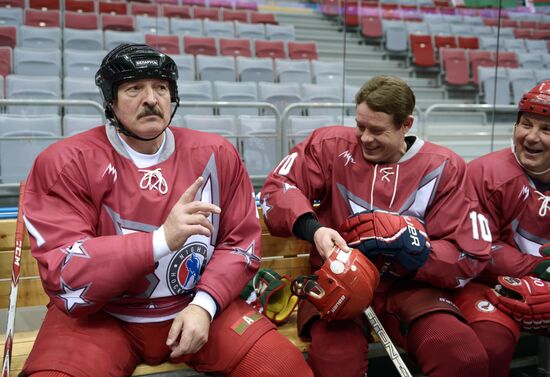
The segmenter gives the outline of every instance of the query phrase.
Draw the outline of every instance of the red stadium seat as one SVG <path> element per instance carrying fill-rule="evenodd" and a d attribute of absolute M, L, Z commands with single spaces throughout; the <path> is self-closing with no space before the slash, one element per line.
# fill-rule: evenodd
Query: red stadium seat
<path fill-rule="evenodd" d="M 20 8 L 24 9 L 25 7 L 25 0 L 0 0 L 0 8 L 8 7 L 9 8 Z"/>
<path fill-rule="evenodd" d="M 215 21 L 219 21 L 220 18 L 219 13 L 219 9 L 217 8 L 213 8 L 199 7 L 195 6 L 193 9 L 193 18 L 200 19 L 209 19 Z"/>
<path fill-rule="evenodd" d="M 290 59 L 299 59 L 316 60 L 318 59 L 317 46 L 316 42 L 302 42 L 288 41 L 287 48 L 288 46 L 288 54 Z"/>
<path fill-rule="evenodd" d="M 227 56 L 235 56 L 235 57 L 239 56 L 252 57 L 251 45 L 249 40 L 247 39 L 219 38 L 220 51 L 220 55 Z"/>
<path fill-rule="evenodd" d="M 513 19 L 502 19 L 500 23 L 501 27 L 516 28 L 519 26 L 518 23 L 518 21 Z"/>
<path fill-rule="evenodd" d="M 95 3 L 95 1 L 91 0 L 65 0 L 65 11 L 72 12 L 91 13 L 96 12 Z"/>
<path fill-rule="evenodd" d="M 128 15 L 127 4 L 126 2 L 115 2 L 99 1 L 99 13 L 113 14 L 113 15 L 117 14 L 118 15 Z"/>
<path fill-rule="evenodd" d="M 361 34 L 364 38 L 369 39 L 373 39 L 378 40 L 382 38 L 383 36 L 382 21 L 380 16 L 370 15 L 361 17 Z"/>
<path fill-rule="evenodd" d="M 536 29 L 537 27 L 537 22 L 535 21 L 520 20 L 519 23 L 518 27 L 520 28 L 529 29 Z"/>
<path fill-rule="evenodd" d="M 25 9 L 24 14 L 24 24 L 28 26 L 49 27 L 61 27 L 60 11 L 56 10 L 45 11 L 34 9 Z"/>
<path fill-rule="evenodd" d="M 212 8 L 218 8 L 233 9 L 233 5 L 231 0 L 210 0 L 209 2 L 209 6 Z"/>
<path fill-rule="evenodd" d="M 444 81 L 445 82 L 450 85 L 455 85 L 459 86 L 468 84 L 470 80 L 470 73 L 468 63 L 466 50 L 457 48 L 450 49 L 446 48 L 442 48 L 439 53 Z"/>
<path fill-rule="evenodd" d="M 15 47 L 17 40 L 17 27 L 15 26 L 0 26 L 0 46 L 5 46 L 13 48 Z"/>
<path fill-rule="evenodd" d="M 280 41 L 274 40 L 275 41 L 265 40 L 254 40 L 255 51 L 256 57 L 262 57 L 281 58 L 285 59 L 287 57 L 286 55 L 284 41 L 278 40 Z"/>
<path fill-rule="evenodd" d="M 479 41 L 478 37 L 472 36 L 460 36 L 460 34 L 457 38 L 458 46 L 459 48 L 468 49 L 479 49 Z"/>
<path fill-rule="evenodd" d="M 0 75 L 5 76 L 6 76 L 12 73 L 12 63 L 13 57 L 12 48 L 10 47 L 4 46 L 0 46 Z M 4 89 L 3 87 L 2 90 Z"/>
<path fill-rule="evenodd" d="M 206 5 L 206 0 L 182 0 L 182 5 L 200 6 L 205 7 Z"/>
<path fill-rule="evenodd" d="M 65 12 L 64 19 L 64 24 L 66 28 L 90 30 L 98 29 L 98 14 L 94 13 Z"/>
<path fill-rule="evenodd" d="M 175 5 L 163 4 L 161 7 L 163 17 L 175 18 L 186 19 L 191 19 L 192 17 L 191 10 L 191 6 Z"/>
<path fill-rule="evenodd" d="M 145 34 L 146 44 L 157 49 L 162 52 L 168 54 L 180 54 L 180 41 L 178 35 L 167 35 Z"/>
<path fill-rule="evenodd" d="M 240 10 L 247 10 L 256 11 L 258 10 L 258 6 L 256 2 L 254 1 L 241 1 L 237 0 L 235 3 L 235 9 Z"/>
<path fill-rule="evenodd" d="M 48 10 L 59 10 L 60 8 L 60 0 L 29 0 L 28 7 L 29 8 L 33 9 Z"/>
<path fill-rule="evenodd" d="M 340 13 L 339 8 L 340 4 L 340 0 L 321 0 L 321 4 L 320 8 L 323 15 L 328 16 L 338 16 Z"/>
<path fill-rule="evenodd" d="M 514 38 L 529 39 L 533 38 L 532 37 L 533 29 L 527 28 L 515 28 L 513 31 Z"/>
<path fill-rule="evenodd" d="M 358 26 L 359 24 L 359 9 L 356 4 L 351 4 L 351 2 L 350 2 L 343 8 L 344 20 L 344 25 L 348 27 L 352 27 L 353 28 Z M 342 5 L 343 7 L 343 2 Z"/>
<path fill-rule="evenodd" d="M 436 65 L 434 47 L 432 43 L 431 35 L 427 34 L 409 34 L 410 46 L 414 65 L 420 67 L 431 67 Z"/>
<path fill-rule="evenodd" d="M 482 19 L 484 25 L 487 26 L 498 26 L 498 18 L 491 17 L 487 17 Z"/>
<path fill-rule="evenodd" d="M 131 2 L 130 5 L 130 14 L 135 15 L 140 15 L 155 17 L 159 16 L 159 8 L 157 4 Z"/>
<path fill-rule="evenodd" d="M 135 21 L 134 16 L 129 15 L 107 14 L 102 14 L 101 16 L 102 30 L 127 31 L 135 31 Z"/>
<path fill-rule="evenodd" d="M 499 67 L 514 68 L 518 68 L 519 64 L 517 58 L 516 52 L 512 51 L 499 51 L 497 56 L 495 52 L 495 59 Z"/>
<path fill-rule="evenodd" d="M 457 44 L 456 39 L 454 35 L 434 35 L 434 45 L 436 50 L 439 50 L 439 48 L 457 48 Z"/>
<path fill-rule="evenodd" d="M 538 24 L 538 28 L 536 29 L 545 30 L 550 29 L 550 22 L 539 22 Z"/>
<path fill-rule="evenodd" d="M 473 82 L 478 85 L 478 75 L 477 71 L 479 66 L 488 67 L 492 67 L 496 64 L 494 60 L 492 55 L 492 51 L 482 50 L 468 50 L 468 58 L 470 65 L 470 69 L 472 73 Z"/>
<path fill-rule="evenodd" d="M 216 39 L 213 37 L 199 37 L 195 36 L 185 35 L 183 38 L 183 49 L 185 54 L 200 55 L 198 54 L 206 55 L 217 56 Z"/>
<path fill-rule="evenodd" d="M 531 39 L 550 39 L 550 30 L 548 29 L 534 29 L 532 32 Z"/>
<path fill-rule="evenodd" d="M 245 23 L 249 22 L 248 21 L 248 14 L 246 11 L 238 10 L 233 10 L 223 9 L 222 12 L 222 20 L 225 21 L 237 21 Z"/>
<path fill-rule="evenodd" d="M 250 23 L 256 23 L 271 24 L 278 25 L 278 22 L 277 22 L 274 14 L 270 13 L 261 13 L 252 11 L 251 13 L 250 11 Z"/>

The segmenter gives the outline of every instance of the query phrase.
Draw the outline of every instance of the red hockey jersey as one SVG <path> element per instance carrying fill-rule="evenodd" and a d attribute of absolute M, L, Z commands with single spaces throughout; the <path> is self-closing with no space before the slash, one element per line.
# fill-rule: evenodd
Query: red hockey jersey
<path fill-rule="evenodd" d="M 24 205 L 24 215 L 31 238 L 32 253 L 37 260 L 44 288 L 54 303 L 67 313 L 76 316 L 103 310 L 129 322 L 153 322 L 172 318 L 189 303 L 197 289 L 208 292 L 222 310 L 237 296 L 259 267 L 261 231 L 251 183 L 237 151 L 229 142 L 219 136 L 181 128 L 168 128 L 158 164 L 145 169 L 136 168 L 112 126 L 99 127 L 56 143 L 39 155 L 29 176 Z M 206 179 L 196 199 L 218 205 L 222 213 L 210 217 L 216 231 L 209 237 L 197 235 L 190 237 L 181 249 L 155 262 L 153 258 L 153 231 L 162 225 L 176 202 L 199 175 Z"/>
<path fill-rule="evenodd" d="M 489 218 L 490 230 L 494 243 L 492 249 L 491 260 L 483 274 L 493 278 L 499 275 L 522 276 L 531 272 L 534 267 L 540 260 L 539 248 L 542 244 L 550 242 L 550 191 L 540 192 L 515 158 L 510 147 L 481 157 L 470 162 L 467 169 L 467 182 L 475 191 L 479 199 L 479 204 L 484 208 L 484 212 Z"/>
<path fill-rule="evenodd" d="M 447 149 L 416 138 L 407 152 L 398 163 L 386 164 L 372 164 L 365 160 L 354 129 L 340 126 L 320 128 L 313 132 L 308 139 L 294 147 L 268 177 L 262 191 L 261 202 L 266 223 L 272 233 L 279 236 L 291 236 L 293 226 L 297 218 L 306 212 L 314 212 L 323 225 L 338 230 L 344 219 L 351 215 L 365 210 L 380 209 L 414 216 L 423 221 L 430 237 L 433 249 L 426 264 L 417 273 L 415 278 L 440 287 L 461 287 L 478 274 L 488 259 L 489 243 L 474 232 L 477 220 L 482 214 L 476 212 L 476 204 L 464 190 L 463 179 L 465 172 L 465 163 L 460 157 Z M 311 262 L 314 269 L 321 265 L 321 259 L 317 251 L 312 251 Z M 321 203 L 314 208 L 313 203 L 316 199 Z M 470 219 L 475 216 L 475 222 Z"/>

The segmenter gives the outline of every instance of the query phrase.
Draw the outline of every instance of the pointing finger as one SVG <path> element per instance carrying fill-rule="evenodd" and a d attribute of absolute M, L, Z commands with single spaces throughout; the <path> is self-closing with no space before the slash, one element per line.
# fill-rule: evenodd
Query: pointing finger
<path fill-rule="evenodd" d="M 182 195 L 179 200 L 184 204 L 188 203 L 194 200 L 197 193 L 204 181 L 204 178 L 201 176 L 196 179 L 187 189 Z"/>

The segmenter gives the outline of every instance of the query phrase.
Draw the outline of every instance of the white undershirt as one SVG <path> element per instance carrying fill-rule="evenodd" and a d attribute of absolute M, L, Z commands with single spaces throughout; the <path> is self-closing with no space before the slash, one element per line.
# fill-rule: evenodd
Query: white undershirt
<path fill-rule="evenodd" d="M 138 168 L 143 169 L 157 164 L 166 141 L 166 137 L 163 137 L 163 142 L 155 154 L 144 154 L 136 151 L 129 146 L 117 133 L 118 136 L 131 159 Z M 173 253 L 168 246 L 166 240 L 163 226 L 162 226 L 153 232 L 153 254 L 155 262 L 167 255 Z M 197 305 L 205 309 L 210 315 L 212 321 L 217 311 L 217 306 L 215 301 L 209 293 L 198 290 L 190 305 L 191 304 Z"/>

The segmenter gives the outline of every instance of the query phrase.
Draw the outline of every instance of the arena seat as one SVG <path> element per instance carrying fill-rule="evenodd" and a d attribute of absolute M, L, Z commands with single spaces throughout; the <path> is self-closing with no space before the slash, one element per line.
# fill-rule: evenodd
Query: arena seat
<path fill-rule="evenodd" d="M 207 55 L 214 56 L 218 55 L 217 50 L 216 43 L 216 39 L 213 37 L 201 37 L 189 35 L 185 35 L 183 38 L 183 47 L 184 53 L 188 54 L 197 55 Z"/>
<path fill-rule="evenodd" d="M 278 21 L 276 19 L 275 14 L 269 13 L 262 13 L 254 11 L 251 11 L 249 14 L 250 23 L 256 23 L 269 24 L 278 25 Z"/>
<path fill-rule="evenodd" d="M 59 76 L 29 76 L 13 74 L 6 77 L 6 98 L 11 99 L 61 99 L 61 81 Z M 23 105 L 11 105 L 6 108 L 8 113 L 15 114 L 24 114 L 28 115 L 45 114 L 59 114 L 59 106 Z"/>
<path fill-rule="evenodd" d="M 27 48 L 38 49 L 46 49 L 59 50 L 61 47 L 61 28 L 51 27 L 46 28 L 24 25 L 20 25 L 18 32 L 18 46 Z"/>
<path fill-rule="evenodd" d="M 464 49 L 479 49 L 479 41 L 478 37 L 474 36 L 460 36 L 460 34 L 457 38 L 458 47 Z"/>
<path fill-rule="evenodd" d="M 96 73 L 104 56 L 106 55 L 106 51 L 93 49 L 87 50 L 64 49 L 63 67 L 64 77 L 82 78 L 86 78 L 92 82 Z"/>
<path fill-rule="evenodd" d="M 278 59 L 274 59 L 276 81 L 283 83 L 284 82 L 307 83 L 311 83 L 312 81 L 310 65 L 308 60 L 300 60 Z"/>
<path fill-rule="evenodd" d="M 71 77 L 66 76 L 63 81 L 63 98 L 71 100 L 90 100 L 102 104 L 103 102 L 102 98 L 95 84 L 95 81 L 89 78 Z M 65 109 L 65 114 L 77 114 L 94 115 L 98 114 L 97 109 L 89 106 L 67 106 Z"/>
<path fill-rule="evenodd" d="M 266 39 L 265 30 L 265 26 L 262 24 L 252 24 L 235 21 L 235 36 L 238 38 L 247 38 L 252 40 L 257 39 Z"/>
<path fill-rule="evenodd" d="M 100 115 L 96 116 L 89 115 L 91 116 L 78 115 L 66 114 L 63 118 L 63 136 L 71 136 L 77 133 L 85 131 L 100 125 L 104 123 L 102 118 Z"/>
<path fill-rule="evenodd" d="M 2 76 L 6 76 L 12 73 L 13 61 L 13 49 L 10 47 L 4 46 L 0 46 L 0 75 Z"/>
<path fill-rule="evenodd" d="M 497 66 L 504 68 L 517 68 L 518 66 L 517 54 L 513 51 L 498 51 L 498 55 L 495 51 L 495 58 Z"/>
<path fill-rule="evenodd" d="M 71 29 L 94 30 L 99 28 L 99 16 L 95 13 L 82 13 L 78 12 L 66 11 L 64 14 L 64 30 L 69 28 Z"/>
<path fill-rule="evenodd" d="M 35 9 L 44 10 L 42 11 L 51 10 L 60 10 L 61 8 L 60 4 L 60 0 L 28 0 L 28 8 Z"/>
<path fill-rule="evenodd" d="M 0 26 L 18 26 L 23 24 L 24 14 L 22 8 L 1 8 L 0 15 Z"/>
<path fill-rule="evenodd" d="M 443 76 L 443 81 L 449 85 L 461 86 L 466 85 L 470 82 L 470 70 L 467 55 L 467 50 L 459 48 L 453 49 L 446 49 L 444 48 L 440 50 L 441 71 Z"/>
<path fill-rule="evenodd" d="M 532 32 L 533 30 L 529 28 L 515 28 L 513 32 L 514 38 L 518 38 L 529 39 L 532 37 Z"/>
<path fill-rule="evenodd" d="M 213 115 L 190 115 L 188 114 L 183 116 L 183 125 L 187 128 L 213 133 L 226 137 L 232 144 L 236 145 L 236 136 L 238 132 L 237 124 L 234 115 L 221 115 L 217 116 Z"/>
<path fill-rule="evenodd" d="M 250 40 L 245 38 L 221 38 L 218 40 L 219 44 L 220 55 L 225 56 L 231 56 L 235 57 L 240 56 L 251 57 L 252 55 Z"/>
<path fill-rule="evenodd" d="M 101 14 L 101 24 L 102 30 L 107 31 L 105 30 L 120 31 L 131 32 L 136 31 L 135 19 L 134 16 L 129 15 L 113 14 Z"/>
<path fill-rule="evenodd" d="M 511 103 L 510 82 L 507 74 L 506 69 L 498 69 L 496 70 L 492 67 L 478 66 L 479 89 L 478 94 L 483 101 L 488 104 L 507 105 Z"/>
<path fill-rule="evenodd" d="M 186 81 L 192 81 L 196 79 L 196 75 L 195 64 L 193 55 L 183 54 L 178 55 L 172 55 L 172 58 L 175 62 L 178 68 L 179 80 Z"/>
<path fill-rule="evenodd" d="M 518 103 L 522 96 L 537 84 L 533 70 L 528 68 L 507 68 L 507 73 L 510 83 L 512 94 L 512 103 Z"/>
<path fill-rule="evenodd" d="M 146 44 L 157 49 L 162 52 L 167 54 L 174 55 L 179 55 L 181 51 L 180 42 L 180 38 L 176 35 L 165 35 L 149 34 L 145 34 L 145 40 Z"/>
<path fill-rule="evenodd" d="M 434 46 L 436 51 L 439 51 L 440 48 L 458 48 L 456 38 L 454 35 L 433 35 L 434 41 Z"/>
<path fill-rule="evenodd" d="M 44 50 L 20 47 L 16 47 L 14 50 L 13 63 L 14 61 L 14 73 L 19 75 L 42 76 L 56 76 L 60 77 L 62 72 L 61 68 L 61 51 L 57 49 Z"/>
<path fill-rule="evenodd" d="M 382 24 L 384 35 L 384 46 L 387 51 L 391 53 L 404 53 L 408 51 L 408 33 L 404 21 L 396 20 L 382 20 Z"/>
<path fill-rule="evenodd" d="M 97 13 L 96 6 L 96 2 L 93 0 L 65 0 L 64 2 L 65 8 L 65 12 L 91 13 Z"/>
<path fill-rule="evenodd" d="M 125 31 L 105 30 L 104 35 L 105 50 L 110 51 L 115 47 L 122 43 L 136 43 L 145 44 L 145 34 L 141 32 L 129 32 Z"/>
<path fill-rule="evenodd" d="M 209 0 L 208 5 L 212 8 L 228 9 L 233 9 L 233 1 L 231 0 Z"/>
<path fill-rule="evenodd" d="M 322 84 L 301 84 L 303 102 L 321 103 L 326 102 L 339 103 L 343 102 L 343 90 L 341 85 L 334 84 L 330 85 Z M 341 108 L 309 108 L 307 111 L 308 115 L 327 115 L 336 116 L 343 113 Z"/>
<path fill-rule="evenodd" d="M 296 83 L 280 83 L 258 82 L 258 93 L 260 101 L 268 102 L 274 105 L 281 114 L 282 114 L 285 108 L 290 104 L 303 101 L 300 90 L 300 85 Z M 300 113 L 300 110 L 294 111 Z"/>
<path fill-rule="evenodd" d="M 162 16 L 170 18 L 189 19 L 193 18 L 191 12 L 192 10 L 190 6 L 179 5 L 165 4 L 161 4 L 161 10 Z"/>
<path fill-rule="evenodd" d="M 234 29 L 234 23 L 231 21 L 213 21 L 206 18 L 203 22 L 203 32 L 205 36 L 212 37 L 217 37 L 232 38 L 235 36 Z"/>
<path fill-rule="evenodd" d="M 252 81 L 255 82 L 262 82 L 260 81 L 270 82 L 274 82 L 274 72 L 272 58 L 261 58 L 240 56 L 236 58 L 236 63 L 238 80 L 242 82 Z"/>
<path fill-rule="evenodd" d="M 203 34 L 202 30 L 203 26 L 202 20 L 198 19 L 190 19 L 170 18 L 170 25 L 171 33 L 173 34 L 186 36 L 187 35 L 198 36 L 202 36 Z"/>
<path fill-rule="evenodd" d="M 368 40 L 380 41 L 383 36 L 382 20 L 380 16 L 370 15 L 361 17 L 360 25 L 360 32 L 362 37 Z"/>
<path fill-rule="evenodd" d="M 277 151 L 277 126 L 275 117 L 270 116 L 239 115 L 237 120 L 240 132 L 243 135 L 247 137 L 242 139 L 242 154 L 245 165 L 250 175 L 266 175 L 278 164 Z"/>
<path fill-rule="evenodd" d="M 136 16 L 143 16 L 156 17 L 160 16 L 159 8 L 158 4 L 154 3 L 131 2 L 129 4 L 130 9 L 129 10 L 129 14 Z"/>
<path fill-rule="evenodd" d="M 236 81 L 236 74 L 234 58 L 231 56 L 211 56 L 199 54 L 195 57 L 196 63 L 196 69 L 199 80 L 216 81 Z"/>
<path fill-rule="evenodd" d="M 290 59 L 301 59 L 314 60 L 318 59 L 317 44 L 316 42 L 308 42 L 288 41 L 287 44 L 288 50 L 288 54 Z"/>
<path fill-rule="evenodd" d="M 42 27 L 61 27 L 61 13 L 57 10 L 53 10 L 45 11 L 33 9 L 24 9 L 24 25 Z"/>
<path fill-rule="evenodd" d="M 475 84 L 478 84 L 478 67 L 492 67 L 495 65 L 495 61 L 493 55 L 491 51 L 483 50 L 466 50 L 467 52 L 470 69 L 472 75 L 472 79 Z"/>
<path fill-rule="evenodd" d="M 237 21 L 245 23 L 249 22 L 248 21 L 248 14 L 246 11 L 238 10 L 222 9 L 222 15 L 221 19 L 224 21 Z"/>
<path fill-rule="evenodd" d="M 266 36 L 268 40 L 284 40 L 286 41 L 295 40 L 296 35 L 295 34 L 295 30 L 294 25 L 289 24 L 285 25 L 266 24 L 265 27 L 266 32 Z"/>
<path fill-rule="evenodd" d="M 15 26 L 0 26 L 0 46 L 5 46 L 13 48 L 16 46 L 17 40 L 17 27 Z"/>
<path fill-rule="evenodd" d="M 524 53 L 526 52 L 526 48 L 524 42 L 524 40 L 520 38 L 516 39 L 517 38 L 507 38 L 503 40 L 504 48 L 507 51 L 513 51 L 517 53 Z"/>
<path fill-rule="evenodd" d="M 18 8 L 22 9 L 25 8 L 25 0 L 0 0 L 0 7 L 3 8 Z"/>
<path fill-rule="evenodd" d="M 343 62 L 339 61 L 334 61 L 312 60 L 311 63 L 311 68 L 313 80 L 313 83 L 320 84 L 331 84 L 342 85 L 344 80 L 344 66 Z"/>
<path fill-rule="evenodd" d="M 431 35 L 427 34 L 409 34 L 410 47 L 412 58 L 412 62 L 415 66 L 422 67 L 431 67 L 436 65 L 434 46 L 433 47 Z"/>
<path fill-rule="evenodd" d="M 64 49 L 84 50 L 88 51 L 99 50 L 103 50 L 104 46 L 104 33 L 99 29 L 83 30 L 77 29 L 63 28 L 63 41 Z"/>
<path fill-rule="evenodd" d="M 181 78 L 178 82 L 178 92 L 181 101 L 213 101 L 213 94 L 212 83 L 208 81 L 182 81 Z M 186 107 L 184 109 L 185 114 L 213 115 L 214 111 L 213 107 Z"/>
<path fill-rule="evenodd" d="M 220 21 L 219 10 L 218 8 L 209 8 L 197 6 L 196 5 L 193 9 L 193 18 L 198 19 L 209 19 L 215 21 Z"/>
<path fill-rule="evenodd" d="M 524 52 L 517 55 L 518 61 L 519 66 L 523 68 L 531 68 L 540 69 L 544 68 L 544 62 L 542 58 L 542 54 L 535 52 Z"/>
<path fill-rule="evenodd" d="M 128 3 L 120 1 L 115 2 L 105 1 L 99 1 L 99 6 L 98 10 L 100 14 L 123 15 L 127 15 L 128 13 Z"/>
<path fill-rule="evenodd" d="M 136 31 L 147 33 L 158 34 L 169 34 L 170 30 L 169 19 L 165 17 L 154 17 L 139 15 L 135 16 Z"/>
<path fill-rule="evenodd" d="M 216 101 L 237 102 L 258 102 L 258 95 L 257 84 L 254 82 L 237 82 L 215 81 L 213 84 L 214 94 L 214 98 Z M 258 115 L 258 108 L 234 107 L 219 107 L 218 111 L 220 115 Z"/>
<path fill-rule="evenodd" d="M 254 40 L 254 48 L 256 57 L 261 58 L 268 57 L 273 59 L 277 58 L 281 58 L 283 59 L 287 57 L 284 41 L 257 40 Z"/>
<path fill-rule="evenodd" d="M 61 121 L 61 117 L 56 114 L 28 115 L 16 114 L 0 114 L 0 135 L 3 135 L 7 133 L 21 131 L 31 132 L 33 131 L 46 132 L 52 135 L 58 136 L 62 136 Z"/>
<path fill-rule="evenodd" d="M 287 135 L 284 135 L 287 139 L 289 149 L 298 143 L 302 141 L 316 129 L 322 127 L 333 125 L 337 124 L 335 116 L 325 115 L 316 116 L 288 116 L 288 124 Z"/>
<path fill-rule="evenodd" d="M 234 5 L 235 9 L 247 10 L 252 11 L 257 11 L 258 9 L 258 5 L 256 0 L 236 0 Z"/>

